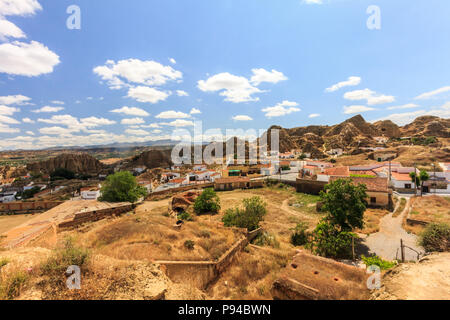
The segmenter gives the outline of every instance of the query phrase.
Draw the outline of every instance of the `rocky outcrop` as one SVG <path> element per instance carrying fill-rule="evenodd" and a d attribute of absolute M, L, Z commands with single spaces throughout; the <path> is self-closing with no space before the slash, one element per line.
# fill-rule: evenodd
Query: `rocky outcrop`
<path fill-rule="evenodd" d="M 27 165 L 27 170 L 34 173 L 38 173 L 39 172 L 49 174 L 59 168 L 63 168 L 79 174 L 97 174 L 106 168 L 102 163 L 93 157 L 88 154 L 84 153 L 69 153 L 65 154 L 62 154 L 50 159 L 41 162 L 31 163 Z"/>
<path fill-rule="evenodd" d="M 130 167 L 144 166 L 150 169 L 161 167 L 165 168 L 172 166 L 171 155 L 171 150 L 149 150 L 151 151 L 146 151 L 135 157 L 132 160 L 128 165 Z"/>
<path fill-rule="evenodd" d="M 411 123 L 401 128 L 403 136 L 430 136 L 446 138 L 450 138 L 450 119 L 444 119 L 434 116 L 422 116 L 417 118 Z"/>

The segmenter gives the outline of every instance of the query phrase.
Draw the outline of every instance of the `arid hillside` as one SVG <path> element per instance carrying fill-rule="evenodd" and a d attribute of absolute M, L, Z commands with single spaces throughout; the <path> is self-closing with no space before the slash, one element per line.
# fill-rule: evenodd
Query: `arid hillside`
<path fill-rule="evenodd" d="M 31 172 L 52 173 L 55 169 L 62 168 L 67 169 L 72 171 L 76 173 L 84 174 L 88 174 L 97 173 L 106 168 L 102 163 L 93 157 L 85 153 L 71 153 L 69 154 L 62 154 L 50 159 L 44 161 L 27 164 L 27 170 Z"/>

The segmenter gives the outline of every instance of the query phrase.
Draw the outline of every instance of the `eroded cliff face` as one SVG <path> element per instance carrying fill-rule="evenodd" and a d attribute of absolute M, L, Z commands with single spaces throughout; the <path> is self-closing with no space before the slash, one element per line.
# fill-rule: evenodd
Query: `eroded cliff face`
<path fill-rule="evenodd" d="M 146 151 L 137 156 L 130 162 L 128 166 L 131 167 L 141 166 L 145 166 L 149 169 L 157 168 L 162 167 L 164 168 L 172 166 L 171 155 L 171 150 L 149 150 L 151 151 Z"/>
<path fill-rule="evenodd" d="M 49 174 L 56 169 L 61 168 L 67 169 L 80 174 L 97 174 L 106 168 L 106 166 L 96 159 L 88 154 L 84 153 L 70 153 L 58 155 L 54 158 L 39 162 L 27 164 L 27 170 L 30 172 L 39 172 Z"/>

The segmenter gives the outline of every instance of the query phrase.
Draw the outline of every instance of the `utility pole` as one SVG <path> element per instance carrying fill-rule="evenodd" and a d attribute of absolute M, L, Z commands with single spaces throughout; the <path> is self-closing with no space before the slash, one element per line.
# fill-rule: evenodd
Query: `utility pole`
<path fill-rule="evenodd" d="M 415 196 L 417 196 L 417 174 L 416 169 L 416 165 L 414 162 L 413 166 L 414 164 L 414 178 L 415 192 Z"/>

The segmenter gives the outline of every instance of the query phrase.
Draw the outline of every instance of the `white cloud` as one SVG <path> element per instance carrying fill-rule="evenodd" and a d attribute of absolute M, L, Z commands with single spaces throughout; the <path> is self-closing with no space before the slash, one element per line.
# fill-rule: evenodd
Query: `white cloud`
<path fill-rule="evenodd" d="M 436 95 L 446 92 L 450 91 L 450 86 L 445 86 L 436 90 L 424 93 L 414 98 L 417 100 L 425 99 L 429 99 Z"/>
<path fill-rule="evenodd" d="M 16 133 L 20 132 L 20 129 L 16 128 L 12 128 L 8 125 L 1 123 L 0 124 L 0 133 Z"/>
<path fill-rule="evenodd" d="M 29 124 L 34 123 L 35 123 L 35 121 L 31 119 L 26 117 L 27 118 L 23 118 L 22 121 L 24 123 L 31 123 Z"/>
<path fill-rule="evenodd" d="M 49 106 L 45 106 L 39 109 L 33 110 L 30 112 L 37 113 L 51 113 L 58 112 L 64 109 L 63 107 L 55 107 Z"/>
<path fill-rule="evenodd" d="M 352 114 L 365 112 L 375 110 L 374 108 L 369 107 L 362 105 L 353 105 L 351 106 L 344 106 L 344 114 Z"/>
<path fill-rule="evenodd" d="M 201 114 L 201 111 L 200 110 L 196 108 L 192 108 L 190 112 L 191 115 L 196 114 Z"/>
<path fill-rule="evenodd" d="M 194 124 L 193 122 L 189 120 L 178 119 L 168 123 L 162 123 L 160 124 L 170 126 L 177 127 L 182 127 L 189 126 L 193 126 Z"/>
<path fill-rule="evenodd" d="M 26 134 L 33 136 L 36 134 L 32 131 L 26 131 Z"/>
<path fill-rule="evenodd" d="M 74 131 L 69 128 L 66 128 L 55 126 L 51 127 L 44 127 L 39 129 L 39 131 L 41 134 L 50 135 L 58 135 L 69 134 L 73 132 Z"/>
<path fill-rule="evenodd" d="M 147 103 L 151 103 L 154 104 L 160 101 L 164 101 L 169 95 L 170 94 L 150 87 L 138 86 L 139 87 L 130 88 L 127 96 L 136 100 L 139 102 Z"/>
<path fill-rule="evenodd" d="M 32 76 L 36 76 L 53 72 L 53 68 L 60 63 L 59 56 L 40 43 L 32 40 L 31 43 L 25 43 L 16 41 L 11 43 L 5 43 L 0 45 L 0 73 L 5 73 L 13 75 L 19 75 L 31 77 Z"/>
<path fill-rule="evenodd" d="M 7 96 L 0 96 L 0 104 L 8 105 L 15 104 L 21 105 L 23 104 L 27 104 L 27 102 L 31 100 L 31 98 L 21 95 L 11 95 Z"/>
<path fill-rule="evenodd" d="M 41 6 L 37 0 L 2 0 L 0 3 L 0 16 L 9 16 L 13 15 L 26 16 L 34 15 L 36 11 L 42 10 Z"/>
<path fill-rule="evenodd" d="M 325 89 L 326 92 L 333 92 L 338 90 L 341 88 L 348 86 L 355 86 L 360 84 L 361 83 L 361 79 L 360 77 L 352 76 L 345 81 L 340 82 L 331 86 L 331 87 Z"/>
<path fill-rule="evenodd" d="M 98 66 L 93 69 L 94 73 L 100 76 L 102 80 L 107 81 L 111 89 L 119 89 L 125 86 L 128 86 L 133 83 L 151 86 L 159 86 L 163 85 L 167 82 L 177 80 L 182 78 L 182 73 L 169 66 L 165 66 L 152 60 L 142 61 L 138 59 L 129 59 L 116 62 L 109 60 L 102 66 Z"/>
<path fill-rule="evenodd" d="M 248 79 L 244 77 L 240 76 L 236 76 L 227 72 L 214 75 L 206 80 L 202 80 L 198 81 L 198 88 L 205 92 L 212 92 L 221 91 L 220 95 L 226 97 L 225 101 L 229 101 L 235 103 L 253 101 L 258 101 L 259 98 L 252 97 L 253 94 L 263 92 L 255 87 L 251 85 Z"/>
<path fill-rule="evenodd" d="M 394 96 L 389 96 L 381 94 L 377 94 L 376 92 L 366 88 L 366 89 L 347 92 L 344 94 L 344 98 L 348 100 L 367 100 L 367 104 L 370 105 L 375 105 L 389 103 L 396 101 Z"/>
<path fill-rule="evenodd" d="M 249 121 L 253 120 L 250 116 L 244 115 L 237 115 L 231 118 L 234 120 L 237 121 Z"/>
<path fill-rule="evenodd" d="M 144 130 L 140 129 L 127 129 L 124 131 L 128 134 L 132 135 L 136 135 L 140 136 L 149 135 L 150 133 Z"/>
<path fill-rule="evenodd" d="M 156 123 L 152 123 L 147 125 L 143 125 L 139 126 L 142 128 L 158 128 L 162 127 L 158 124 Z"/>
<path fill-rule="evenodd" d="M 254 74 L 251 78 L 251 83 L 256 86 L 257 86 L 261 83 L 265 82 L 272 83 L 277 83 L 281 81 L 284 81 L 288 79 L 284 74 L 278 71 L 273 69 L 270 71 L 268 71 L 262 68 L 255 68 L 257 69 L 252 69 L 253 74 Z"/>
<path fill-rule="evenodd" d="M 102 126 L 115 124 L 116 123 L 115 121 L 104 118 L 100 118 L 93 116 L 91 117 L 89 117 L 80 119 L 81 123 L 81 125 L 89 128 L 92 127 Z"/>
<path fill-rule="evenodd" d="M 286 115 L 294 112 L 298 112 L 302 110 L 298 108 L 295 107 L 298 106 L 298 103 L 285 100 L 285 101 L 282 102 L 272 107 L 268 107 L 263 109 L 262 110 L 267 118 L 277 117 Z"/>
<path fill-rule="evenodd" d="M 182 112 L 178 112 L 173 110 L 168 110 L 170 111 L 166 111 L 162 112 L 155 116 L 155 118 L 164 119 L 169 119 L 184 118 L 188 118 L 192 117 L 188 114 Z"/>
<path fill-rule="evenodd" d="M 53 104 L 62 105 L 66 104 L 64 103 L 66 102 L 58 100 L 54 100 L 50 102 Z"/>
<path fill-rule="evenodd" d="M 0 123 L 9 124 L 19 124 L 20 122 L 15 119 L 4 115 L 0 115 Z"/>
<path fill-rule="evenodd" d="M 54 130 L 60 130 L 61 132 L 68 133 L 83 131 L 86 132 L 96 132 L 89 129 L 95 127 L 107 125 L 111 125 L 116 123 L 115 121 L 103 118 L 91 117 L 83 118 L 79 120 L 71 115 L 65 114 L 67 115 L 54 115 L 49 119 L 42 119 L 40 118 L 36 121 L 51 124 L 66 126 L 65 130 L 63 131 L 59 129 L 51 129 Z M 43 134 L 49 134 L 48 132 Z M 50 128 L 55 128 L 54 126 Z"/>
<path fill-rule="evenodd" d="M 308 4 L 323 4 L 323 0 L 304 0 L 301 2 Z"/>
<path fill-rule="evenodd" d="M 307 117 L 312 118 L 320 117 L 320 114 L 316 113 L 312 113 L 314 114 L 311 114 Z"/>
<path fill-rule="evenodd" d="M 5 105 L 0 105 L 0 115 L 4 115 L 8 116 L 12 115 L 17 112 L 20 112 L 20 110 L 19 108 L 4 106 Z"/>
<path fill-rule="evenodd" d="M 137 118 L 131 118 L 123 119 L 121 120 L 121 124 L 128 125 L 144 124 L 145 122 L 143 118 L 135 117 Z"/>
<path fill-rule="evenodd" d="M 172 64 L 176 64 L 176 60 L 173 58 L 169 58 L 169 60 Z"/>
<path fill-rule="evenodd" d="M 117 109 L 110 110 L 110 112 L 117 113 L 121 113 L 127 115 L 139 116 L 144 117 L 151 115 L 146 111 L 140 108 L 124 106 L 124 107 Z"/>
<path fill-rule="evenodd" d="M 411 103 L 408 104 L 396 106 L 392 106 L 387 108 L 387 110 L 404 109 L 415 108 L 419 107 L 419 105 Z"/>
<path fill-rule="evenodd" d="M 151 131 L 153 132 L 151 133 L 153 133 L 157 134 L 162 132 L 162 130 L 156 129 Z"/>
<path fill-rule="evenodd" d="M 426 115 L 433 116 L 437 116 L 443 118 L 450 118 L 450 100 L 443 105 L 435 107 L 429 110 L 420 110 L 412 112 L 401 113 L 391 114 L 385 117 L 375 120 L 370 122 L 375 122 L 381 120 L 390 120 L 394 122 L 399 125 L 405 125 L 412 122 L 415 118 Z"/>
<path fill-rule="evenodd" d="M 185 91 L 181 90 L 177 90 L 176 92 L 178 96 L 189 96 L 189 94 Z"/>
<path fill-rule="evenodd" d="M 18 27 L 13 23 L 7 20 L 1 19 L 1 16 L 0 18 L 0 40 L 6 41 L 7 38 L 26 38 L 26 36 L 20 28 Z"/>

